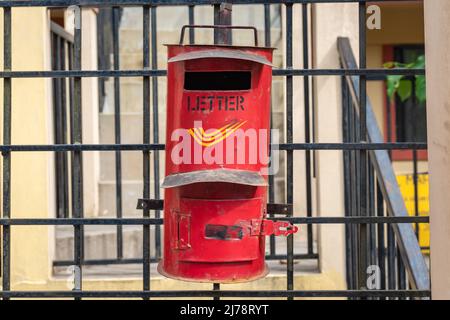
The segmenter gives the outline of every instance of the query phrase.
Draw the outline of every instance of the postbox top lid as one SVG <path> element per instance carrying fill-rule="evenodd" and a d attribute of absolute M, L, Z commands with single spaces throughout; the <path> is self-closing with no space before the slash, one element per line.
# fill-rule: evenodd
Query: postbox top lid
<path fill-rule="evenodd" d="M 247 48 L 256 48 L 254 47 L 235 47 L 223 46 L 219 47 L 215 46 L 202 46 L 208 48 L 205 50 L 201 50 L 182 53 L 175 56 L 169 59 L 168 62 L 171 63 L 185 61 L 189 60 L 204 59 L 218 58 L 231 59 L 251 61 L 257 63 L 273 67 L 273 64 L 265 57 L 260 55 L 254 54 L 244 51 Z M 271 48 L 258 48 L 256 49 L 273 49 Z M 235 49 L 230 51 L 230 48 Z"/>
<path fill-rule="evenodd" d="M 244 170 L 228 169 L 213 169 L 211 170 L 203 170 L 181 173 L 176 173 L 165 177 L 162 188 L 170 188 L 183 186 L 195 183 L 214 182 L 230 183 L 257 186 L 267 186 L 266 180 L 257 172 Z"/>

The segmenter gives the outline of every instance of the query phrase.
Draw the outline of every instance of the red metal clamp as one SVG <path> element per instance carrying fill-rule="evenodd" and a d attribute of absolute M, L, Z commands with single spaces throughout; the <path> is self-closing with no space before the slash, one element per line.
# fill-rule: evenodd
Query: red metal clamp
<path fill-rule="evenodd" d="M 271 235 L 278 236 L 287 236 L 295 233 L 299 230 L 297 226 L 293 225 L 286 221 L 281 221 L 263 220 L 253 219 L 251 222 L 251 236 L 267 236 Z"/>

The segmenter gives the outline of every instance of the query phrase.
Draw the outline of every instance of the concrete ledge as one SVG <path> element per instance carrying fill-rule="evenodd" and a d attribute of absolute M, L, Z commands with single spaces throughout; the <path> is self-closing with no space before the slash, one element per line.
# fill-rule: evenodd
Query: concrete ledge
<path fill-rule="evenodd" d="M 294 278 L 294 290 L 346 290 L 344 279 L 337 273 L 320 273 L 297 274 Z M 91 290 L 131 290 L 133 291 L 142 289 L 142 279 L 99 279 L 91 278 L 83 280 L 83 289 L 88 291 Z M 247 283 L 221 285 L 221 289 L 226 290 L 286 290 L 286 275 L 269 274 L 266 278 Z M 212 290 L 212 284 L 202 283 L 194 283 L 179 281 L 159 277 L 152 277 L 150 286 L 152 290 Z M 46 283 L 19 283 L 12 286 L 12 290 L 29 291 L 52 290 L 70 290 L 70 286 L 71 282 L 64 279 L 53 278 Z M 281 300 L 284 298 L 264 298 L 264 300 Z M 210 300 L 210 298 L 194 298 L 197 300 Z M 262 300 L 262 298 L 254 298 L 252 299 Z M 305 297 L 300 300 L 307 300 Z"/>

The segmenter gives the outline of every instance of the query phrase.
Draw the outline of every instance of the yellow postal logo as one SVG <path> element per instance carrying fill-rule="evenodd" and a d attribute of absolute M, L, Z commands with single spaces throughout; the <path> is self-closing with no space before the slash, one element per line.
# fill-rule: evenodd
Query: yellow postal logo
<path fill-rule="evenodd" d="M 214 145 L 222 141 L 232 134 L 246 123 L 248 121 L 235 121 L 226 125 L 219 129 L 213 130 L 207 130 L 212 132 L 207 133 L 202 127 L 198 128 L 192 128 L 188 130 L 189 133 L 194 139 L 197 143 L 205 147 L 209 147 Z"/>

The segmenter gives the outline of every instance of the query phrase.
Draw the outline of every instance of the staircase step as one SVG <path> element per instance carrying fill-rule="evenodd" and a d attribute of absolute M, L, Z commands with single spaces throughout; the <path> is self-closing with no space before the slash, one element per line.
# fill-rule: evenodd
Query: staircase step
<path fill-rule="evenodd" d="M 142 8 L 136 7 L 126 7 L 122 9 L 122 12 L 120 22 L 120 29 L 133 29 L 137 30 L 142 29 L 142 22 L 143 12 Z"/>
<path fill-rule="evenodd" d="M 123 216 L 134 217 L 138 216 L 142 216 L 142 210 L 137 210 L 136 207 L 138 198 L 142 198 L 143 186 L 142 181 L 134 181 L 126 180 L 122 182 L 122 208 Z M 101 181 L 99 184 L 99 216 L 115 216 L 116 212 L 116 187 L 114 181 Z"/>
<path fill-rule="evenodd" d="M 140 113 L 122 113 L 120 117 L 121 125 L 121 144 L 138 144 L 143 142 L 143 115 Z M 100 124 L 100 142 L 104 144 L 109 144 L 114 143 L 115 139 L 114 126 L 114 115 L 102 113 L 99 120 Z M 165 139 L 165 112 L 164 108 L 159 113 L 159 143 L 164 143 Z M 150 137 L 153 141 L 152 133 Z"/>
<path fill-rule="evenodd" d="M 122 113 L 142 113 L 143 107 L 143 82 L 141 79 L 131 78 L 122 78 L 120 82 L 120 108 Z M 104 106 L 103 111 L 105 113 L 113 113 L 115 104 L 114 91 L 114 80 L 110 78 L 105 84 L 105 88 L 106 96 L 105 103 L 108 104 Z"/>
<path fill-rule="evenodd" d="M 120 105 L 121 113 L 143 113 L 143 78 L 131 77 L 133 78 L 122 78 L 120 81 Z M 114 80 L 111 78 L 105 82 L 105 104 L 103 107 L 102 113 L 110 114 L 114 113 Z M 165 113 L 166 93 L 166 78 L 158 78 L 158 93 L 159 91 L 158 104 L 160 107 L 160 112 Z M 150 102 L 151 98 L 151 90 L 150 92 Z"/>
<path fill-rule="evenodd" d="M 117 237 L 116 226 L 85 226 L 84 231 L 84 252 L 86 260 L 99 259 L 113 259 L 117 257 L 116 241 Z M 127 259 L 142 258 L 142 226 L 123 226 L 123 258 Z M 56 237 L 55 260 L 69 260 L 73 259 L 73 228 L 66 226 L 57 226 L 56 231 Z M 154 256 L 155 250 L 155 246 L 150 245 L 150 254 Z M 150 238 L 154 239 L 154 229 L 150 228 Z"/>
<path fill-rule="evenodd" d="M 143 175 L 143 156 L 142 152 L 121 152 L 121 160 L 122 164 L 121 168 L 122 178 L 124 180 L 137 180 L 142 179 Z M 115 152 L 102 152 L 100 155 L 100 181 L 111 181 L 115 179 L 116 175 L 115 170 Z"/>
<path fill-rule="evenodd" d="M 121 125 L 121 139 L 122 144 L 131 144 L 142 143 L 143 139 L 143 118 L 142 114 L 134 113 L 136 114 L 130 113 L 126 114 L 122 114 L 120 117 Z M 115 143 L 114 122 L 114 114 L 106 114 L 102 113 L 104 114 L 100 114 L 100 142 L 104 144 L 111 144 Z"/>
<path fill-rule="evenodd" d="M 141 53 L 142 55 L 143 49 L 143 34 L 142 29 L 121 29 L 119 32 L 119 50 L 120 54 L 133 53 Z"/>

